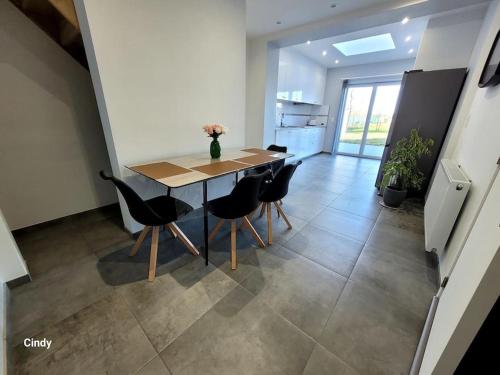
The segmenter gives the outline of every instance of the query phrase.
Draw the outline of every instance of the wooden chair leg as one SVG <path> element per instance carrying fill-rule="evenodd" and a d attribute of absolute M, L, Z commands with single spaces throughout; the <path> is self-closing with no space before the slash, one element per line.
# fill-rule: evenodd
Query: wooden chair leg
<path fill-rule="evenodd" d="M 211 242 L 215 237 L 221 228 L 225 221 L 224 219 L 220 219 L 218 223 L 216 225 L 213 230 L 210 234 L 208 238 L 208 242 Z"/>
<path fill-rule="evenodd" d="M 267 203 L 267 212 L 268 230 L 268 244 L 271 245 L 272 245 L 272 216 L 271 207 L 271 203 Z"/>
<path fill-rule="evenodd" d="M 157 260 L 158 245 L 159 231 L 160 227 L 158 226 L 154 226 L 152 232 L 152 238 L 150 255 L 149 272 L 148 279 L 150 282 L 154 280 L 155 279 Z"/>
<path fill-rule="evenodd" d="M 192 243 L 182 231 L 174 222 L 168 224 L 171 230 L 175 232 L 180 240 L 192 254 L 196 256 L 199 255 L 199 252 L 196 248 Z"/>
<path fill-rule="evenodd" d="M 267 204 L 264 202 L 263 201 L 259 217 L 262 217 L 263 215 Z"/>
<path fill-rule="evenodd" d="M 131 251 L 130 256 L 135 256 L 140 248 L 140 247 L 142 243 L 146 237 L 148 233 L 151 228 L 150 226 L 145 226 L 141 232 L 133 247 Z"/>
<path fill-rule="evenodd" d="M 292 229 L 292 226 L 289 220 L 285 214 L 283 210 L 277 202 L 274 202 L 274 203 L 279 213 L 280 211 L 281 215 L 287 224 L 288 225 L 288 229 Z"/>
<path fill-rule="evenodd" d="M 243 222 L 245 227 L 249 230 L 252 235 L 256 240 L 259 245 L 259 247 L 264 248 L 265 246 L 265 244 L 247 217 L 243 217 Z"/>
<path fill-rule="evenodd" d="M 236 232 L 237 228 L 236 223 L 234 220 L 231 223 L 231 266 L 232 270 L 236 270 L 237 268 L 237 264 L 236 245 L 237 240 L 236 236 Z"/>
<path fill-rule="evenodd" d="M 177 238 L 177 235 L 168 224 L 164 226 L 166 227 L 165 228 L 169 231 L 173 238 Z"/>

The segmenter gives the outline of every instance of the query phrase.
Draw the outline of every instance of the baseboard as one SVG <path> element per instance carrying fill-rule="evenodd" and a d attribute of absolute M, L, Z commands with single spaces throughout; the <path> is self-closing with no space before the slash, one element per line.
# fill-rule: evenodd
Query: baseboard
<path fill-rule="evenodd" d="M 2 282 L 0 282 L 0 375 L 7 375 L 7 307 L 8 295 L 9 291 L 6 285 Z"/>
<path fill-rule="evenodd" d="M 20 277 L 9 281 L 6 284 L 6 286 L 10 289 L 12 289 L 21 285 L 31 282 L 31 278 L 29 274 L 27 274 L 25 275 Z"/>

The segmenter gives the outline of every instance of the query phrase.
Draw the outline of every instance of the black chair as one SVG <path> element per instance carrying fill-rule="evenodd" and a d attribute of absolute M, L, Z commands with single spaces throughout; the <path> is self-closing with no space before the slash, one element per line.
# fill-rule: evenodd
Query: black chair
<path fill-rule="evenodd" d="M 274 204 L 278 213 L 278 217 L 281 215 L 287 224 L 288 228 L 292 230 L 292 226 L 286 215 L 281 207 L 281 200 L 287 195 L 290 181 L 296 169 L 303 162 L 301 161 L 296 162 L 298 163 L 285 165 L 279 170 L 278 170 L 273 179 L 269 183 L 265 185 L 265 188 L 259 197 L 260 202 L 262 202 L 262 205 L 260 213 L 260 217 L 262 217 L 267 207 L 268 235 L 268 242 L 270 246 L 272 243 L 272 227 L 271 204 Z"/>
<path fill-rule="evenodd" d="M 193 255 L 200 255 L 196 248 L 175 223 L 177 219 L 193 210 L 191 206 L 184 202 L 174 198 L 169 195 L 165 196 L 159 196 L 145 201 L 128 185 L 122 181 L 101 171 L 100 176 L 105 180 L 110 180 L 118 189 L 125 200 L 132 217 L 144 227 L 132 249 L 130 256 L 135 256 L 148 233 L 152 228 L 152 235 L 149 270 L 148 280 L 153 282 L 156 272 L 157 256 L 159 232 L 161 226 L 165 226 L 171 233 L 176 238 L 180 239 L 181 241 Z"/>
<path fill-rule="evenodd" d="M 246 216 L 258 209 L 259 203 L 259 194 L 262 184 L 269 179 L 272 172 L 268 170 L 260 174 L 243 177 L 236 185 L 230 194 L 213 200 L 208 202 L 207 208 L 212 214 L 220 219 L 209 236 L 209 242 L 214 238 L 226 220 L 231 220 L 231 267 L 233 270 L 237 268 L 236 247 L 236 220 L 242 218 L 242 228 L 248 229 L 258 243 L 261 248 L 266 246 Z"/>
<path fill-rule="evenodd" d="M 253 171 L 257 174 L 263 173 L 267 170 L 272 170 L 273 174 L 277 172 L 284 165 L 285 161 L 284 160 L 280 160 L 264 166 L 262 166 L 256 167 Z M 267 148 L 267 150 L 281 153 L 287 153 L 287 147 L 285 146 L 280 146 L 272 144 Z"/>

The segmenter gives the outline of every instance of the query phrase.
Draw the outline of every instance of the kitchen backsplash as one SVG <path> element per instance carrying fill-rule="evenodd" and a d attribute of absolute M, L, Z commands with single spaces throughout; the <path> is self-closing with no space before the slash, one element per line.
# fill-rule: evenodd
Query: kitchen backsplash
<path fill-rule="evenodd" d="M 276 126 L 281 127 L 281 121 L 283 121 L 283 126 L 304 126 L 309 124 L 314 125 L 326 125 L 328 120 L 329 106 L 322 106 L 306 104 L 293 104 L 292 102 L 278 101 L 276 104 Z"/>

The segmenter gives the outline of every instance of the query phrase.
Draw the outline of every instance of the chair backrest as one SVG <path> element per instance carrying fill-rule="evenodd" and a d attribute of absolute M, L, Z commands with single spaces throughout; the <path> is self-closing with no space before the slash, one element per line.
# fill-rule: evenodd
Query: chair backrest
<path fill-rule="evenodd" d="M 279 200 L 283 198 L 287 195 L 290 181 L 296 169 L 303 162 L 301 161 L 296 162 L 298 163 L 288 164 L 279 169 L 275 175 L 271 183 L 267 185 L 262 197 L 266 201 L 275 201 Z"/>
<path fill-rule="evenodd" d="M 146 225 L 151 225 L 151 223 L 161 222 L 162 218 L 155 213 L 149 206 L 129 185 L 113 176 L 105 174 L 103 170 L 98 173 L 105 180 L 110 180 L 118 189 L 124 198 L 132 217 L 141 224 Z"/>
<path fill-rule="evenodd" d="M 287 147 L 285 146 L 280 146 L 273 144 L 271 144 L 267 149 L 267 150 L 272 151 L 284 153 L 288 152 L 287 151 Z"/>
<path fill-rule="evenodd" d="M 237 217 L 245 216 L 254 211 L 259 205 L 259 196 L 261 187 L 264 182 L 270 180 L 271 176 L 271 171 L 268 170 L 262 173 L 254 175 L 249 175 L 242 178 L 235 186 L 230 194 L 231 199 L 234 205 L 233 210 L 241 214 Z"/>
<path fill-rule="evenodd" d="M 285 146 L 280 146 L 273 144 L 271 144 L 267 149 L 267 150 L 276 152 L 285 153 L 287 152 L 287 147 Z M 270 165 L 271 170 L 275 173 L 281 168 L 284 166 L 285 162 L 284 160 L 280 160 L 280 161 L 275 162 Z"/>

